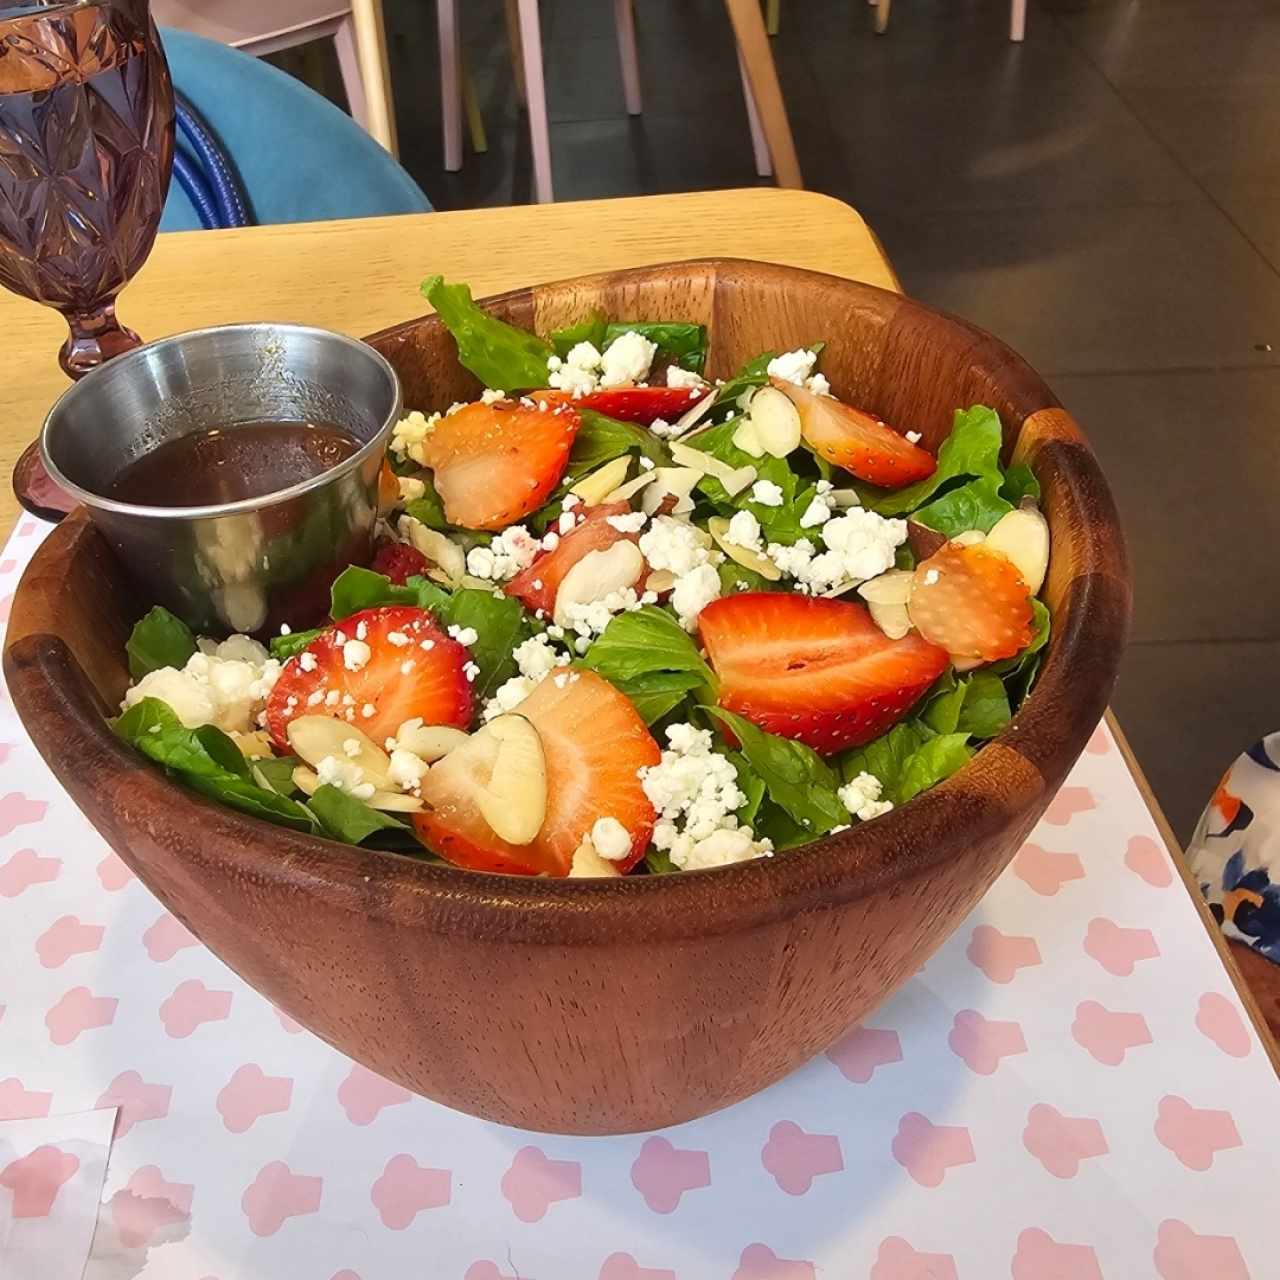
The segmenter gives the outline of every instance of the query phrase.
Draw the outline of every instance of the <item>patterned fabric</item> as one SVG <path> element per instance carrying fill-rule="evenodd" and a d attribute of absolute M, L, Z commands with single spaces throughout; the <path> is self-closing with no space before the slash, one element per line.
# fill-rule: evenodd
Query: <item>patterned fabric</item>
<path fill-rule="evenodd" d="M 1248 945 L 1280 964 L 1280 732 L 1263 739 L 1238 758 L 1225 775 L 1200 820 L 1188 851 L 1191 867 L 1216 919 L 1227 935 Z"/>

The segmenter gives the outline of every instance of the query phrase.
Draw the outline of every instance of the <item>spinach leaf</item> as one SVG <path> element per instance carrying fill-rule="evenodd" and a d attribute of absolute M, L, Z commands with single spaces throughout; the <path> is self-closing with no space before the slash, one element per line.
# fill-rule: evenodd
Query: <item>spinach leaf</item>
<path fill-rule="evenodd" d="M 781 353 L 774 351 L 767 351 L 747 361 L 734 376 L 723 383 L 718 392 L 716 400 L 717 407 L 736 400 L 745 390 L 767 384 L 769 378 L 767 365 Z M 826 343 L 819 341 L 807 345 L 807 349 L 819 356 Z"/>
<path fill-rule="evenodd" d="M 255 759 L 249 762 L 251 776 L 260 785 L 281 795 L 291 796 L 298 790 L 293 781 L 293 771 L 301 763 L 295 756 L 265 757 Z"/>
<path fill-rule="evenodd" d="M 768 580 L 758 573 L 726 558 L 717 568 L 718 575 L 720 579 L 722 595 L 730 595 L 740 591 L 777 591 L 783 589 L 781 582 Z"/>
<path fill-rule="evenodd" d="M 1004 481 L 1000 488 L 1000 495 L 1014 507 L 1018 506 L 1023 499 L 1028 497 L 1038 502 L 1041 496 L 1041 489 L 1038 481 L 1028 465 L 1024 463 L 1016 463 L 1005 472 Z"/>
<path fill-rule="evenodd" d="M 621 322 L 608 324 L 603 336 L 606 346 L 623 333 L 630 331 L 637 332 L 656 344 L 659 350 L 687 370 L 701 374 L 707 351 L 707 328 L 701 324 L 678 322 Z"/>
<path fill-rule="evenodd" d="M 1000 477 L 998 472 L 965 482 L 916 510 L 913 519 L 950 537 L 971 529 L 988 532 L 1001 517 L 1013 508 L 999 493 Z"/>
<path fill-rule="evenodd" d="M 706 712 L 735 737 L 747 762 L 762 779 L 769 797 L 812 838 L 848 821 L 848 814 L 837 795 L 838 778 L 829 766 L 809 746 L 765 732 L 746 719 L 721 708 L 707 706 Z"/>
<path fill-rule="evenodd" d="M 450 606 L 451 593 L 443 587 L 422 576 L 414 575 L 407 579 L 406 585 L 417 593 L 416 605 L 420 608 L 428 610 L 442 618 Z"/>
<path fill-rule="evenodd" d="M 940 734 L 955 732 L 958 724 L 968 690 L 967 681 L 958 680 L 953 668 L 948 668 L 921 701 L 918 718 L 933 731 Z"/>
<path fill-rule="evenodd" d="M 314 817 L 306 807 L 293 800 L 233 775 L 215 777 L 181 774 L 181 779 L 197 791 L 218 802 L 265 821 L 312 833 L 319 829 Z"/>
<path fill-rule="evenodd" d="M 936 495 L 940 495 L 965 479 L 994 478 L 998 490 L 1001 476 L 999 462 L 1002 434 L 999 417 L 992 409 L 981 406 L 974 406 L 967 410 L 956 410 L 951 433 L 939 450 L 936 470 L 928 477 L 912 485 L 887 493 L 879 489 L 862 488 L 864 505 L 882 516 L 904 515 L 915 511 Z"/>
<path fill-rule="evenodd" d="M 587 651 L 582 663 L 611 681 L 625 680 L 659 671 L 695 673 L 701 683 L 713 684 L 712 672 L 700 655 L 692 638 L 664 608 L 650 605 L 615 616 Z"/>
<path fill-rule="evenodd" d="M 781 806 L 766 798 L 761 805 L 752 823 L 753 831 L 757 838 L 768 838 L 773 844 L 775 851 L 781 852 L 813 842 L 817 833 L 800 825 Z M 849 815 L 844 814 L 846 822 Z"/>
<path fill-rule="evenodd" d="M 423 282 L 421 290 L 457 342 L 459 361 L 488 388 L 510 392 L 546 387 L 548 374 L 547 362 L 553 351 L 552 347 L 535 335 L 510 325 L 487 313 L 473 302 L 469 287 L 464 284 L 446 284 L 441 276 L 436 275 Z"/>
<path fill-rule="evenodd" d="M 937 736 L 922 744 L 906 761 L 892 798 L 895 804 L 902 804 L 956 772 L 972 757 L 973 751 L 967 744 L 967 736 L 964 732 Z"/>
<path fill-rule="evenodd" d="M 424 495 L 407 503 L 405 509 L 408 514 L 430 528 L 440 530 L 450 528 L 444 512 L 443 503 L 429 476 L 423 474 L 418 477 L 427 488 Z"/>
<path fill-rule="evenodd" d="M 739 752 L 732 751 L 724 753 L 736 770 L 738 787 L 746 798 L 744 804 L 735 811 L 740 824 L 749 825 L 753 823 L 763 801 L 766 790 L 764 780 L 758 773 L 754 771 L 744 755 Z"/>
<path fill-rule="evenodd" d="M 385 576 L 359 566 L 353 565 L 345 569 L 331 585 L 331 617 L 335 620 L 342 620 L 362 610 L 382 605 L 419 605 L 418 591 L 410 586 L 398 586 Z"/>
<path fill-rule="evenodd" d="M 649 458 L 658 466 L 671 466 L 670 456 L 661 440 L 646 429 L 635 424 L 614 419 L 590 409 L 578 409 L 581 422 L 570 455 L 567 474 L 579 477 L 628 452 L 634 451 Z"/>
<path fill-rule="evenodd" d="M 605 317 L 602 311 L 595 309 L 582 320 L 572 325 L 553 331 L 550 336 L 551 343 L 557 356 L 564 360 L 572 348 L 582 342 L 589 342 L 598 350 L 602 350 L 606 339 L 607 326 Z"/>
<path fill-rule="evenodd" d="M 969 677 L 964 702 L 955 728 L 959 732 L 979 740 L 990 739 L 1002 731 L 1011 719 L 1011 708 L 1004 684 L 999 676 L 983 669 Z"/>
<path fill-rule="evenodd" d="M 675 873 L 681 870 L 672 863 L 668 852 L 650 848 L 643 861 L 649 874 L 662 875 Z"/>
<path fill-rule="evenodd" d="M 1011 705 L 1015 708 L 1019 707 L 1029 692 L 1038 674 L 1043 657 L 1043 650 L 1048 641 L 1051 627 L 1051 617 L 1047 608 L 1039 599 L 1033 598 L 1032 603 L 1034 629 L 1033 638 L 1020 654 L 996 663 L 986 669 L 1002 677 Z"/>
<path fill-rule="evenodd" d="M 167 667 L 182 669 L 197 649 L 195 636 L 185 622 L 161 606 L 155 606 L 134 625 L 126 646 L 130 673 L 135 682 L 151 671 Z"/>
<path fill-rule="evenodd" d="M 308 806 L 318 819 L 325 834 L 345 843 L 357 845 L 375 833 L 389 830 L 399 832 L 407 830 L 406 825 L 375 809 L 335 787 L 322 784 L 309 799 Z"/>
<path fill-rule="evenodd" d="M 471 658 L 481 670 L 472 684 L 473 695 L 478 701 L 491 696 L 496 687 L 512 676 L 517 668 L 511 652 L 519 644 L 525 629 L 525 616 L 521 605 L 513 598 L 487 590 L 464 588 L 454 593 L 442 618 L 444 625 L 475 629 L 477 640 L 469 646 Z"/>
<path fill-rule="evenodd" d="M 646 724 L 651 726 L 683 703 L 690 692 L 702 686 L 702 677 L 694 672 L 652 672 L 625 679 L 609 680 L 617 689 L 628 697 Z"/>
<path fill-rule="evenodd" d="M 272 637 L 269 642 L 269 650 L 271 657 L 284 661 L 306 649 L 323 632 L 322 627 Z"/>
<path fill-rule="evenodd" d="M 691 436 L 685 443 L 733 467 L 754 466 L 758 479 L 775 483 L 782 490 L 782 503 L 778 506 L 768 506 L 752 500 L 749 490 L 730 498 L 719 479 L 705 475 L 696 486 L 700 492 L 727 514 L 737 510 L 746 510 L 755 515 L 761 526 L 765 541 L 791 544 L 804 534 L 799 525 L 799 519 L 817 489 L 812 487 L 797 497 L 799 478 L 786 460 L 766 455 L 757 459 L 732 443 L 732 436 L 742 420 L 736 417 Z"/>

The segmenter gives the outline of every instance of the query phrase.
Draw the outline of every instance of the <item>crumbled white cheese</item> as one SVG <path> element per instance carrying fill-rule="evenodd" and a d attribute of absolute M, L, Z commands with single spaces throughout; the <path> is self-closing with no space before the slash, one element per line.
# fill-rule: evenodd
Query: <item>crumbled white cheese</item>
<path fill-rule="evenodd" d="M 421 465 L 426 466 L 425 442 L 440 417 L 438 413 L 432 414 L 429 419 L 417 410 L 398 421 L 393 429 L 390 445 L 390 450 L 400 458 L 408 458 Z"/>
<path fill-rule="evenodd" d="M 668 570 L 678 576 L 688 573 L 697 566 L 705 564 L 711 559 L 711 539 L 688 521 L 665 515 L 655 518 L 639 540 L 639 547 L 651 570 Z"/>
<path fill-rule="evenodd" d="M 671 596 L 671 604 L 683 628 L 692 632 L 696 627 L 698 617 L 703 609 L 720 595 L 721 583 L 715 567 L 710 564 L 703 564 L 677 577 Z"/>
<path fill-rule="evenodd" d="M 556 531 L 549 531 L 543 537 L 540 544 L 542 549 L 548 551 L 553 551 L 558 547 L 560 540 L 560 534 Z"/>
<path fill-rule="evenodd" d="M 411 791 L 417 788 L 428 770 L 428 764 L 415 753 L 405 748 L 396 746 L 390 753 L 388 774 L 392 782 L 405 791 Z"/>
<path fill-rule="evenodd" d="M 605 630 L 614 615 L 640 608 L 640 601 L 635 589 L 629 587 L 610 592 L 602 598 L 587 602 L 566 604 L 565 611 L 567 625 L 576 635 L 575 647 L 579 653 L 584 653 L 592 640 Z"/>
<path fill-rule="evenodd" d="M 825 523 L 831 518 L 832 513 L 830 505 L 820 496 L 814 498 L 800 517 L 800 527 L 808 529 L 817 527 Z"/>
<path fill-rule="evenodd" d="M 266 649 L 250 637 L 237 635 L 219 643 L 201 639 L 198 650 L 180 670 L 169 666 L 150 672 L 126 692 L 122 708 L 126 709 L 151 696 L 167 703 L 188 729 L 211 723 L 229 733 L 250 733 L 281 670 L 281 663 L 268 657 Z"/>
<path fill-rule="evenodd" d="M 497 389 L 487 389 L 482 392 L 481 398 L 481 402 L 486 405 L 491 405 L 504 399 L 507 395 L 504 391 Z"/>
<path fill-rule="evenodd" d="M 488 546 L 476 546 L 467 553 L 466 562 L 467 572 L 472 576 L 489 581 L 502 582 L 514 577 L 533 562 L 540 550 L 539 542 L 523 525 L 513 525 L 496 535 Z"/>
<path fill-rule="evenodd" d="M 470 661 L 464 664 L 463 671 L 465 678 L 470 682 L 474 682 L 478 677 L 480 673 L 480 668 L 475 662 Z"/>
<path fill-rule="evenodd" d="M 606 521 L 609 526 L 622 533 L 635 533 L 644 528 L 648 518 L 643 511 L 607 516 Z"/>
<path fill-rule="evenodd" d="M 363 639 L 349 639 L 342 647 L 343 659 L 343 664 L 346 670 L 353 672 L 358 672 L 366 666 L 372 655 L 372 649 Z"/>
<path fill-rule="evenodd" d="M 533 690 L 540 681 L 520 674 L 509 679 L 495 689 L 492 697 L 486 701 L 481 713 L 482 719 L 486 722 L 515 709 Z"/>
<path fill-rule="evenodd" d="M 411 476 L 399 476 L 397 478 L 401 502 L 410 502 L 424 497 L 426 492 L 426 485 L 422 480 Z"/>
<path fill-rule="evenodd" d="M 853 508 L 821 525 L 821 536 L 827 550 L 817 554 L 812 543 L 803 538 L 790 548 L 770 543 L 768 556 L 782 572 L 794 578 L 800 590 L 817 593 L 829 590 L 842 584 L 853 584 L 876 576 L 894 566 L 896 549 L 906 540 L 906 521 L 899 519 L 888 519 L 861 508 Z"/>
<path fill-rule="evenodd" d="M 368 801 L 374 794 L 376 789 L 372 783 L 364 781 L 364 770 L 347 760 L 328 755 L 319 761 L 316 770 L 321 785 L 327 785 L 350 794 L 354 798 Z"/>
<path fill-rule="evenodd" d="M 557 651 L 544 635 L 536 635 L 526 640 L 514 649 L 513 656 L 521 676 L 536 680 L 540 679 L 557 667 L 567 665 L 570 660 L 568 655 Z"/>
<path fill-rule="evenodd" d="M 799 348 L 777 356 L 768 363 L 766 373 L 771 377 L 803 386 L 812 373 L 817 357 L 815 353 L 805 348 Z"/>
<path fill-rule="evenodd" d="M 666 371 L 666 380 L 668 388 L 693 389 L 700 389 L 706 385 L 700 375 L 675 364 L 671 364 Z"/>
<path fill-rule="evenodd" d="M 635 331 L 627 330 L 612 341 L 603 353 L 600 386 L 606 388 L 641 382 L 647 377 L 657 350 L 657 344 Z"/>
<path fill-rule="evenodd" d="M 806 382 L 807 389 L 816 395 L 828 397 L 832 395 L 829 381 L 823 373 L 815 373 Z"/>
<path fill-rule="evenodd" d="M 630 854 L 632 847 L 632 836 L 617 818 L 606 816 L 596 820 L 589 833 L 589 838 L 594 849 L 602 858 L 612 861 L 622 860 Z"/>
<path fill-rule="evenodd" d="M 905 439 L 912 444 L 918 444 L 922 438 L 922 434 L 917 431 L 910 431 L 910 430 L 905 433 Z"/>
<path fill-rule="evenodd" d="M 648 428 L 651 434 L 659 438 L 673 438 L 681 434 L 683 430 L 678 422 L 673 424 L 662 418 L 656 418 L 650 424 Z"/>
<path fill-rule="evenodd" d="M 652 459 L 642 454 L 638 459 L 641 470 L 650 471 L 654 469 L 656 465 Z"/>
<path fill-rule="evenodd" d="M 804 575 L 815 554 L 814 544 L 809 539 L 801 538 L 791 545 L 772 543 L 768 544 L 767 553 L 768 557 L 782 573 L 798 580 Z"/>
<path fill-rule="evenodd" d="M 548 366 L 549 372 L 548 381 L 550 386 L 570 392 L 576 399 L 597 389 L 599 382 L 598 372 L 602 361 L 601 353 L 592 343 L 583 341 L 571 348 L 562 362 L 553 357 Z"/>
<path fill-rule="evenodd" d="M 768 480 L 757 480 L 751 488 L 751 499 L 760 505 L 770 507 L 780 507 L 783 503 L 783 493 L 780 486 Z"/>
<path fill-rule="evenodd" d="M 924 585 L 929 586 L 936 584 L 940 578 L 940 574 L 937 569 L 931 568 L 926 571 L 924 578 Z"/>
<path fill-rule="evenodd" d="M 356 738 L 345 739 L 342 745 L 344 755 L 353 759 L 360 756 L 362 749 L 362 743 Z"/>
<path fill-rule="evenodd" d="M 704 867 L 770 853 L 773 845 L 766 839 L 756 840 L 749 827 L 741 827 L 734 811 L 745 802 L 732 762 L 712 748 L 711 732 L 680 722 L 667 728 L 668 749 L 663 750 L 659 764 L 640 769 L 642 788 L 658 813 L 652 837 L 655 847 L 668 853 L 673 864 L 682 868 Z M 723 833 L 742 833 L 732 842 Z"/>
<path fill-rule="evenodd" d="M 468 647 L 475 644 L 478 638 L 478 634 L 474 627 L 462 627 L 455 624 L 448 627 L 448 634 L 459 643 Z"/>
<path fill-rule="evenodd" d="M 303 651 L 299 656 L 299 664 L 302 671 L 309 673 L 314 672 L 317 668 L 318 662 L 314 654 L 308 651 Z"/>
<path fill-rule="evenodd" d="M 386 638 L 389 643 L 397 647 L 403 647 L 411 644 L 411 637 L 406 633 L 399 631 L 392 631 L 387 634 Z"/>
<path fill-rule="evenodd" d="M 894 806 L 892 802 L 880 799 L 882 792 L 882 784 L 874 775 L 862 771 L 848 783 L 839 789 L 838 796 L 841 802 L 851 813 L 862 821 L 868 821 L 892 810 Z"/>
<path fill-rule="evenodd" d="M 731 518 L 724 536 L 727 541 L 735 545 L 759 554 L 763 552 L 761 540 L 761 526 L 754 514 L 749 511 L 743 510 L 735 513 Z"/>

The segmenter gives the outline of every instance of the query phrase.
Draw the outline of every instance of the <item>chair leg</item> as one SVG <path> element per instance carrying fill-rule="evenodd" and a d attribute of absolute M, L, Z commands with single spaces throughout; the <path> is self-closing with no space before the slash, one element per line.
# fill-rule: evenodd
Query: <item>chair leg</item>
<path fill-rule="evenodd" d="M 352 0 L 352 12 L 356 50 L 366 92 L 365 96 L 369 133 L 394 156 L 398 153 L 390 74 L 382 9 L 380 0 Z"/>
<path fill-rule="evenodd" d="M 537 202 L 545 203 L 554 201 L 551 165 L 551 159 L 541 42 L 538 0 L 518 0 L 518 12 L 522 57 L 525 75 L 531 144 L 533 159 L 535 195 Z"/>
<path fill-rule="evenodd" d="M 773 172 L 772 162 L 748 79 L 745 64 L 739 51 L 738 61 L 757 174 L 762 177 L 772 176 Z"/>
<path fill-rule="evenodd" d="M 634 21 L 633 0 L 614 0 L 616 32 L 626 108 L 629 115 L 636 116 L 642 114 L 642 102 Z"/>
<path fill-rule="evenodd" d="M 766 0 L 766 29 L 768 34 L 772 36 L 778 35 L 780 30 L 781 0 Z"/>
<path fill-rule="evenodd" d="M 488 149 L 487 137 L 473 77 L 468 60 L 464 53 L 461 58 L 462 98 L 472 146 L 477 155 L 487 153 Z"/>
<path fill-rule="evenodd" d="M 437 12 L 439 43 L 441 104 L 443 128 L 443 163 L 446 171 L 455 172 L 461 169 L 463 163 L 461 62 L 456 0 L 437 0 Z"/>
<path fill-rule="evenodd" d="M 1010 40 L 1014 42 L 1022 42 L 1025 36 L 1026 20 L 1026 0 L 1011 0 L 1010 35 Z"/>
<path fill-rule="evenodd" d="M 365 130 L 369 130 L 366 95 L 357 54 L 353 18 L 349 15 L 340 24 L 334 35 L 334 42 L 342 80 L 352 118 Z"/>
<path fill-rule="evenodd" d="M 521 46 L 518 0 L 504 0 L 504 8 L 509 54 L 518 103 L 521 108 L 527 107 L 527 92 Z"/>
<path fill-rule="evenodd" d="M 876 34 L 881 35 L 887 31 L 890 16 L 891 0 L 875 0 L 874 29 Z"/>
<path fill-rule="evenodd" d="M 724 0 L 746 71 L 747 78 L 780 186 L 794 188 L 804 186 L 784 101 L 758 0 Z"/>

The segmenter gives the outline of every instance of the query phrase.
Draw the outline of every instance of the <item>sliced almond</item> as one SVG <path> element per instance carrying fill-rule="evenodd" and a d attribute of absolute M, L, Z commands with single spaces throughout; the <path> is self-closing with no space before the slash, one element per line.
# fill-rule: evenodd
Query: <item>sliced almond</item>
<path fill-rule="evenodd" d="M 609 503 L 621 501 L 628 501 L 635 495 L 657 480 L 657 469 L 655 468 L 644 472 L 616 488 L 605 497 L 604 502 Z"/>
<path fill-rule="evenodd" d="M 672 438 L 680 436 L 690 431 L 713 408 L 717 398 L 717 394 L 712 388 L 690 408 L 684 412 L 681 416 L 673 425 Z"/>
<path fill-rule="evenodd" d="M 843 510 L 861 506 L 861 498 L 855 490 L 843 490 L 837 489 L 828 492 L 825 496 L 825 500 L 831 507 Z"/>
<path fill-rule="evenodd" d="M 731 438 L 734 445 L 741 450 L 756 458 L 762 458 L 766 452 L 765 446 L 757 430 L 755 420 L 748 415 L 742 418 Z"/>
<path fill-rule="evenodd" d="M 250 760 L 272 757 L 273 753 L 269 734 L 264 730 L 244 733 L 235 732 L 230 735 L 245 757 Z"/>
<path fill-rule="evenodd" d="M 353 724 L 328 716 L 310 715 L 296 718 L 289 723 L 287 733 L 290 746 L 296 755 L 316 769 L 327 756 L 347 761 L 362 770 L 365 779 L 377 789 L 390 789 L 389 756 Z M 346 748 L 354 741 L 355 747 L 350 752 Z"/>
<path fill-rule="evenodd" d="M 892 569 L 862 583 L 858 589 L 858 594 L 867 602 L 883 605 L 905 605 L 909 602 L 914 575 L 910 571 Z"/>
<path fill-rule="evenodd" d="M 418 798 L 397 792 L 385 791 L 377 791 L 364 802 L 374 809 L 391 812 L 417 812 L 423 809 L 423 802 Z M 304 766 L 299 766 L 293 770 L 292 776 L 295 786 L 309 797 L 314 795 L 321 785 L 318 775 L 312 770 Z"/>
<path fill-rule="evenodd" d="M 487 734 L 499 744 L 491 775 L 487 783 L 477 789 L 476 799 L 481 815 L 499 838 L 516 845 L 528 844 L 538 835 L 546 816 L 547 790 L 546 766 L 541 741 L 532 724 L 519 714 L 504 714 L 489 722 L 476 736 Z"/>
<path fill-rule="evenodd" d="M 584 505 L 588 507 L 598 505 L 621 484 L 625 481 L 630 465 L 630 454 L 624 454 L 585 476 L 574 484 L 569 491 L 579 497 Z"/>
<path fill-rule="evenodd" d="M 966 657 L 952 655 L 952 663 L 956 671 L 960 673 L 964 673 L 985 665 L 985 660 L 979 657 Z"/>
<path fill-rule="evenodd" d="M 952 545 L 959 547 L 971 546 L 983 543 L 988 536 L 980 530 L 968 530 L 954 536 L 950 541 Z"/>
<path fill-rule="evenodd" d="M 676 581 L 675 575 L 669 570 L 659 570 L 650 573 L 645 582 L 645 590 L 660 594 L 670 591 L 674 588 Z"/>
<path fill-rule="evenodd" d="M 726 517 L 712 517 L 708 522 L 708 530 L 719 547 L 736 563 L 757 573 L 769 581 L 777 581 L 781 579 L 782 573 L 774 563 L 753 550 L 731 541 L 727 535 L 730 522 Z"/>
<path fill-rule="evenodd" d="M 758 389 L 750 402 L 749 413 L 755 434 L 764 452 L 774 457 L 783 458 L 798 448 L 801 442 L 801 425 L 799 413 L 789 398 L 771 385 Z"/>
<path fill-rule="evenodd" d="M 621 540 L 604 549 L 591 551 L 571 567 L 562 580 L 557 591 L 554 608 L 554 622 L 560 626 L 567 626 L 569 605 L 583 605 L 604 599 L 612 593 L 635 586 L 645 571 L 644 557 L 636 544 L 628 540 Z"/>
<path fill-rule="evenodd" d="M 868 605 L 868 610 L 873 620 L 887 637 L 894 640 L 901 639 L 908 634 L 912 626 L 906 605 L 902 603 L 885 604 L 872 601 Z"/>
<path fill-rule="evenodd" d="M 424 725 L 420 719 L 405 721 L 400 727 L 395 740 L 396 745 L 410 751 L 428 763 L 436 762 L 467 741 L 468 735 L 460 729 L 443 725 Z"/>
<path fill-rule="evenodd" d="M 672 514 L 685 514 L 693 510 L 692 492 L 704 473 L 697 469 L 685 467 L 657 467 L 655 471 L 656 483 L 645 490 L 641 505 L 646 514 L 652 515 L 670 494 L 678 499 Z"/>
<path fill-rule="evenodd" d="M 311 769 L 302 765 L 295 767 L 292 773 L 292 779 L 295 785 L 307 796 L 312 796 L 321 785 L 318 775 Z"/>
<path fill-rule="evenodd" d="M 670 447 L 673 460 L 681 466 L 700 471 L 719 480 L 730 497 L 735 496 L 755 481 L 758 473 L 754 466 L 732 467 L 701 450 L 676 442 Z"/>
<path fill-rule="evenodd" d="M 582 842 L 575 852 L 567 878 L 590 878 L 617 877 L 622 874 L 617 864 L 601 857 L 588 837 L 584 837 Z"/>
<path fill-rule="evenodd" d="M 437 530 L 433 530 L 412 516 L 405 514 L 398 519 L 397 528 L 401 539 L 409 543 L 438 568 L 448 582 L 455 583 L 461 580 L 466 571 L 465 554 L 462 548 Z"/>
<path fill-rule="evenodd" d="M 1038 593 L 1046 576 L 1050 551 L 1050 536 L 1047 522 L 1039 509 L 1033 506 L 1025 506 L 1005 514 L 989 531 L 984 546 L 1004 555 L 1013 563 L 1032 595 Z"/>

